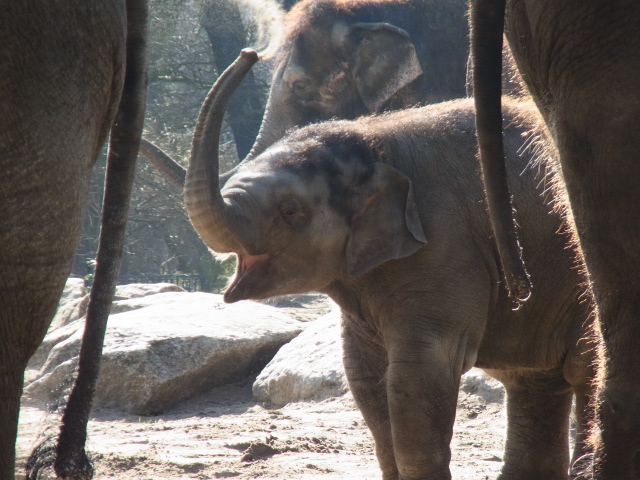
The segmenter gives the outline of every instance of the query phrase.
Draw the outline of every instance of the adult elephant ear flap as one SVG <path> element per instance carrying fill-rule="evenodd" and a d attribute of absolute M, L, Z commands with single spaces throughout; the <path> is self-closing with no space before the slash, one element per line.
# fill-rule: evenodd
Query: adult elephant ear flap
<path fill-rule="evenodd" d="M 505 6 L 505 0 L 472 0 L 471 5 L 471 54 L 473 58 L 473 86 L 476 111 L 476 128 L 480 154 L 483 180 L 492 227 L 504 274 L 506 286 L 510 296 L 516 304 L 516 308 L 530 297 L 532 286 L 522 258 L 521 251 L 517 236 L 512 204 L 507 179 L 502 132 L 501 92 L 502 52 Z"/>
<path fill-rule="evenodd" d="M 359 94 L 370 112 L 378 112 L 386 101 L 399 90 L 412 82 L 423 73 L 414 46 L 407 32 L 402 29 L 387 23 L 356 23 L 351 26 L 349 35 L 357 46 L 354 64 L 354 75 Z"/>
<path fill-rule="evenodd" d="M 391 166 L 381 163 L 373 163 L 373 174 L 368 178 L 362 191 L 358 193 L 355 201 L 357 209 L 350 222 L 351 230 L 346 249 L 347 268 L 350 275 L 361 275 L 389 260 L 411 255 L 427 243 L 425 235 L 420 221 L 411 183 L 408 177 Z"/>

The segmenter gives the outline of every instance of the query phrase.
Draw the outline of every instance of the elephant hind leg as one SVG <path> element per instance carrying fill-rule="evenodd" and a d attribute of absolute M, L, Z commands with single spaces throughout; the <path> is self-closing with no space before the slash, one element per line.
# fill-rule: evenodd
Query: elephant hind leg
<path fill-rule="evenodd" d="M 507 412 L 508 424 L 503 467 L 499 480 L 566 480 L 569 468 L 569 421 L 572 398 L 571 386 L 565 380 L 561 372 L 552 372 L 522 375 L 514 374 L 496 376 L 504 383 L 507 394 Z"/>
<path fill-rule="evenodd" d="M 571 460 L 570 478 L 577 480 L 590 479 L 593 454 L 593 448 L 588 440 L 590 428 L 593 418 L 593 410 L 591 401 L 593 392 L 593 388 L 589 385 L 574 386 L 575 400 L 575 417 L 576 421 L 575 442 Z"/>

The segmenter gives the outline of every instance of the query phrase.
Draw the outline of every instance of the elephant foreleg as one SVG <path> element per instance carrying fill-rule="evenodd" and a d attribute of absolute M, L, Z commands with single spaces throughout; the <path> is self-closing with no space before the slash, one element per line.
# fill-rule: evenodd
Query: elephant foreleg
<path fill-rule="evenodd" d="M 390 340 L 388 353 L 389 363 L 387 374 L 387 393 L 391 421 L 394 450 L 400 476 L 404 480 L 451 480 L 449 465 L 451 457 L 450 444 L 453 433 L 458 391 L 463 361 L 455 361 L 460 351 L 459 345 L 441 346 L 447 343 L 444 339 L 425 338 L 420 335 L 418 329 L 412 329 L 412 335 L 401 335 Z"/>
<path fill-rule="evenodd" d="M 388 404 L 384 376 L 386 368 L 386 361 L 382 347 L 373 340 L 375 336 L 371 330 L 367 336 L 355 331 L 348 318 L 343 320 L 343 360 L 346 374 L 352 394 L 375 440 L 376 455 L 383 475 L 383 480 L 398 480 L 398 472 L 394 454 Z"/>

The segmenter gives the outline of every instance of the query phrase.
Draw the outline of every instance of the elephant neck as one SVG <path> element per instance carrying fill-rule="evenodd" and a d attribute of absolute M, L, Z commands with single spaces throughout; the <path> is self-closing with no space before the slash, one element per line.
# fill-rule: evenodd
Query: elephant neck
<path fill-rule="evenodd" d="M 350 322 L 350 328 L 357 328 L 370 333 L 368 335 L 381 331 L 381 322 L 389 315 L 388 308 L 391 304 L 386 300 L 388 295 L 372 291 L 371 285 L 378 285 L 378 283 L 369 281 L 363 281 L 362 277 L 355 277 L 345 276 L 330 283 L 322 293 L 327 294 L 341 309 L 343 317 Z"/>

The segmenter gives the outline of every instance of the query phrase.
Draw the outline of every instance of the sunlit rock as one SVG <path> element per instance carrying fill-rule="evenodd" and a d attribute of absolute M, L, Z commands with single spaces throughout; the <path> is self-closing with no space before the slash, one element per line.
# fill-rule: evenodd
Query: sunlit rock
<path fill-rule="evenodd" d="M 110 315 L 94 404 L 118 408 L 131 413 L 146 415 L 157 413 L 185 399 L 214 387 L 238 380 L 264 367 L 282 345 L 288 342 L 302 331 L 301 323 L 272 307 L 254 302 L 223 303 L 221 296 L 214 294 L 169 292 L 117 301 L 114 305 L 115 314 Z M 65 326 L 63 332 L 53 331 L 46 337 L 57 336 L 37 379 L 25 389 L 28 398 L 41 403 L 58 404 L 72 382 L 84 326 L 84 318 Z"/>
<path fill-rule="evenodd" d="M 255 400 L 276 405 L 283 405 L 291 402 L 316 399 L 342 395 L 347 389 L 342 362 L 342 350 L 340 334 L 340 310 L 335 304 L 333 309 L 326 315 L 308 325 L 304 332 L 283 347 L 259 375 L 253 386 L 253 395 Z"/>

